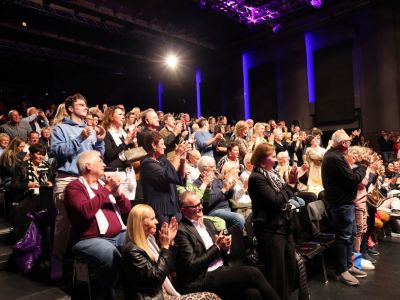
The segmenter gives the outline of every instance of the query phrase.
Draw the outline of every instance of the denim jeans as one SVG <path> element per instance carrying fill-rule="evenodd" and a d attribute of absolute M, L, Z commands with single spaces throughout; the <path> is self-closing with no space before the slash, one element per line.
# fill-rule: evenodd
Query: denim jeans
<path fill-rule="evenodd" d="M 330 216 L 335 235 L 335 242 L 333 248 L 336 262 L 335 265 L 337 273 L 340 274 L 348 270 L 352 265 L 352 259 L 353 243 L 356 231 L 355 212 L 355 208 L 353 204 L 334 204 L 328 203 L 328 209 Z"/>
<path fill-rule="evenodd" d="M 238 227 L 242 230 L 244 228 L 245 220 L 243 216 L 238 213 L 233 212 L 228 208 L 222 208 L 220 209 L 216 209 L 209 213 L 210 216 L 214 216 L 219 217 L 225 220 L 228 228 L 234 226 Z"/>
<path fill-rule="evenodd" d="M 98 281 L 103 290 L 104 299 L 113 299 L 113 285 L 117 279 L 120 267 L 121 256 L 121 252 L 120 252 L 125 241 L 125 232 L 121 232 L 121 233 L 112 238 L 102 237 L 93 238 L 79 241 L 73 246 L 72 251 L 74 255 L 80 255 L 86 258 L 90 267 L 100 268 L 98 275 L 99 276 Z"/>

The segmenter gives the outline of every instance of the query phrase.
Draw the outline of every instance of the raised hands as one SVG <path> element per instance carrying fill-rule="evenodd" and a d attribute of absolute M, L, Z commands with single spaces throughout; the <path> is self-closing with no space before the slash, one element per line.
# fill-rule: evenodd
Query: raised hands
<path fill-rule="evenodd" d="M 164 223 L 161 225 L 161 229 L 159 231 L 159 241 L 162 248 L 164 248 L 168 249 L 170 245 L 172 245 L 178 229 L 178 224 L 175 217 L 172 217 L 169 223 L 170 224 Z"/>

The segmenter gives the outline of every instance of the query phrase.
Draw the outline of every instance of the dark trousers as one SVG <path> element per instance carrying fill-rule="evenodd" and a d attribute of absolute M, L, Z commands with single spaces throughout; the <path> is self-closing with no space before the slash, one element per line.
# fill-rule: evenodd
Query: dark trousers
<path fill-rule="evenodd" d="M 368 216 L 367 219 L 367 232 L 363 235 L 360 247 L 362 253 L 365 253 L 368 249 L 368 237 L 373 233 L 375 222 L 375 214 L 377 211 L 377 209 L 376 208 L 369 205 L 367 205 Z"/>
<path fill-rule="evenodd" d="M 221 267 L 214 271 L 207 273 L 204 282 L 204 291 L 210 291 L 215 293 L 223 299 L 235 299 L 261 300 L 263 299 L 276 300 L 280 299 L 274 290 L 259 270 L 254 267 L 248 266 L 239 266 L 235 267 Z"/>
<path fill-rule="evenodd" d="M 335 265 L 337 273 L 340 274 L 348 270 L 352 265 L 352 257 L 353 243 L 356 231 L 355 212 L 355 208 L 353 204 L 334 204 L 328 203 L 328 209 L 333 228 L 335 235 L 335 242 L 333 246 L 333 250 L 335 254 L 335 258 L 336 262 Z"/>
<path fill-rule="evenodd" d="M 293 240 L 292 235 L 284 235 L 273 233 L 266 231 L 262 224 L 255 224 L 255 234 L 259 245 L 257 245 L 260 257 L 263 261 L 265 266 L 265 276 L 279 296 L 283 300 L 288 299 L 291 292 L 294 288 L 295 285 L 296 271 L 295 246 Z"/>

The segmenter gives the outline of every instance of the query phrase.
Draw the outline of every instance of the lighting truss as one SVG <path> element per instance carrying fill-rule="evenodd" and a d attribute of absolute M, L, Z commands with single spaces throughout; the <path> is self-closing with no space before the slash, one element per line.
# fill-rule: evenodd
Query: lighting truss
<path fill-rule="evenodd" d="M 310 4 L 315 7 L 320 7 L 322 3 L 322 0 L 269 0 L 215 0 L 200 0 L 199 3 L 201 8 L 209 8 L 225 15 L 249 26 L 253 26 L 265 23 L 270 24 L 275 24 L 280 17 L 294 11 L 302 8 Z"/>

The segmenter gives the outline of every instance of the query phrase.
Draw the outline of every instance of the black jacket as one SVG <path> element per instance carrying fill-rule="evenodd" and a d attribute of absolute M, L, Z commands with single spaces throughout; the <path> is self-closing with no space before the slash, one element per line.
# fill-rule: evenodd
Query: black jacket
<path fill-rule="evenodd" d="M 119 157 L 120 152 L 121 152 L 130 148 L 134 147 L 133 143 L 127 145 L 122 140 L 122 142 L 118 147 L 116 144 L 112 136 L 108 130 L 104 139 L 105 146 L 104 161 L 107 167 L 114 168 L 121 168 L 121 172 L 122 171 L 128 166 L 126 161 L 121 161 Z"/>
<path fill-rule="evenodd" d="M 329 203 L 334 203 L 351 204 L 355 198 L 357 193 L 357 185 L 362 181 L 366 174 L 366 167 L 362 165 L 354 169 L 350 168 L 342 153 L 332 148 L 325 153 L 322 163 L 322 179 L 325 192 L 325 200 Z"/>
<path fill-rule="evenodd" d="M 175 241 L 178 248 L 178 256 L 176 261 L 177 285 L 178 290 L 182 293 L 190 293 L 203 291 L 203 287 L 207 271 L 210 263 L 222 255 L 219 249 L 215 244 L 206 250 L 204 243 L 196 229 L 189 219 L 183 218 L 179 226 Z M 208 232 L 213 240 L 214 241 L 216 231 L 212 222 L 204 218 L 204 223 Z"/>
<path fill-rule="evenodd" d="M 263 223 L 265 227 L 268 231 L 282 234 L 286 234 L 290 233 L 290 223 L 288 219 L 287 212 L 282 210 L 282 207 L 286 205 L 288 201 L 293 195 L 293 190 L 289 185 L 285 185 L 283 189 L 279 192 L 274 189 L 272 185 L 272 182 L 256 169 L 254 169 L 249 178 L 248 187 L 248 192 L 252 202 L 253 222 L 258 223 Z"/>
<path fill-rule="evenodd" d="M 174 263 L 174 258 L 171 250 L 163 248 L 161 248 L 158 261 L 157 262 L 153 262 L 144 250 L 136 246 L 129 240 L 124 246 L 122 252 L 122 261 L 121 265 L 125 288 L 125 299 L 128 300 L 148 300 L 153 299 L 160 300 L 164 299 L 163 296 L 162 285 Z"/>

